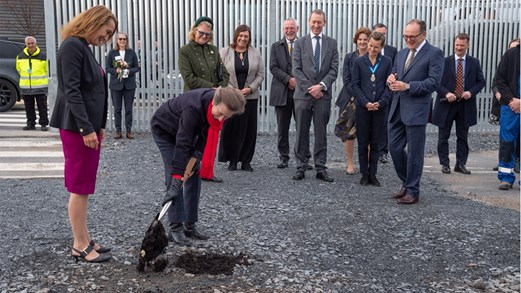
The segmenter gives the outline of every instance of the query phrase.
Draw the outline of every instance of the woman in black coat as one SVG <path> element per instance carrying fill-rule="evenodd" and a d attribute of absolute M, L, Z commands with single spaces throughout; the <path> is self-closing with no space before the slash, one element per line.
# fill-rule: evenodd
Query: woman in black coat
<path fill-rule="evenodd" d="M 182 188 L 182 178 L 190 158 L 195 156 L 198 160 L 202 158 L 207 138 L 208 129 L 212 128 L 218 134 L 222 127 L 222 123 L 233 115 L 244 111 L 245 99 L 239 91 L 231 88 L 203 88 L 186 92 L 179 96 L 164 103 L 154 114 L 151 120 L 151 129 L 154 140 L 160 151 L 165 167 L 165 183 L 168 188 L 164 199 L 164 203 L 174 199 L 173 204 L 168 211 L 168 217 L 170 224 L 169 239 L 179 245 L 186 246 L 190 244 L 186 236 L 197 239 L 204 240 L 209 238 L 197 230 L 195 224 L 198 220 L 198 210 L 201 185 L 201 180 L 199 172 L 199 164 L 196 164 L 194 176 L 189 177 Z"/>
<path fill-rule="evenodd" d="M 114 108 L 114 117 L 116 132 L 114 139 L 118 139 L 122 138 L 122 129 L 121 125 L 122 115 L 122 104 L 124 101 L 125 109 L 125 119 L 126 137 L 133 140 L 134 136 L 132 132 L 132 119 L 133 104 L 135 95 L 136 83 L 136 73 L 140 71 L 139 59 L 134 50 L 129 47 L 129 41 L 126 33 L 120 31 L 117 35 L 117 42 L 112 50 L 108 54 L 106 58 L 106 72 L 111 75 L 109 86 L 111 93 L 112 101 Z"/>
<path fill-rule="evenodd" d="M 101 143 L 105 136 L 105 128 L 107 113 L 107 98 L 105 73 L 93 54 L 90 46 L 100 46 L 110 41 L 117 27 L 117 20 L 111 11 L 104 6 L 99 5 L 91 8 L 83 12 L 70 21 L 62 30 L 62 41 L 57 56 L 57 70 L 58 90 L 55 104 L 50 123 L 52 127 L 59 128 L 65 160 L 64 173 L 65 186 L 70 194 L 68 207 L 69 217 L 74 239 L 72 250 L 72 256 L 79 260 L 83 260 L 87 262 L 102 262 L 107 261 L 113 257 L 102 253 L 110 251 L 108 247 L 102 247 L 91 238 L 87 225 L 88 199 L 90 194 L 94 193 L 97 172 L 100 155 Z M 95 22 L 89 21 L 93 19 L 99 20 Z"/>
<path fill-rule="evenodd" d="M 355 59 L 352 69 L 352 77 L 351 81 L 353 90 L 356 98 L 356 117 L 358 148 L 360 171 L 362 175 L 360 184 L 365 186 L 369 184 L 380 187 L 380 183 L 376 177 L 380 145 L 384 142 L 386 117 L 386 109 L 391 92 L 386 84 L 387 77 L 391 74 L 392 68 L 392 61 L 389 57 L 383 56 L 380 53 L 385 44 L 385 37 L 382 33 L 374 32 L 369 36 L 368 49 L 366 54 Z"/>

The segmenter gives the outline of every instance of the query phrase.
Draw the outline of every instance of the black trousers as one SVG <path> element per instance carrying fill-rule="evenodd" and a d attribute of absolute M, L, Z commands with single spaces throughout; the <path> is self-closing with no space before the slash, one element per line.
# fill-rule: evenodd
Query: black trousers
<path fill-rule="evenodd" d="M 380 151 L 380 147 L 387 136 L 385 124 L 386 126 L 387 107 L 378 111 L 368 111 L 364 106 L 364 108 L 357 106 L 356 111 L 356 120 L 358 147 L 359 162 L 360 168 L 360 173 L 365 174 L 376 174 L 377 172 L 378 159 Z M 367 149 L 369 145 L 370 150 Z"/>
<path fill-rule="evenodd" d="M 469 152 L 468 137 L 469 127 L 465 126 L 464 115 L 464 107 L 463 102 L 454 102 L 454 105 L 451 105 L 444 127 L 439 127 L 437 151 L 438 151 L 439 161 L 441 165 L 450 165 L 449 154 L 449 147 L 448 140 L 450 136 L 452 125 L 456 122 L 456 135 L 457 139 L 456 144 L 456 165 L 465 165 L 467 161 Z"/>
<path fill-rule="evenodd" d="M 38 108 L 39 118 L 39 124 L 42 126 L 47 126 L 49 123 L 48 116 L 47 97 L 44 93 L 40 95 L 24 95 L 23 98 L 27 121 L 27 126 L 35 126 L 36 124 L 35 99 Z"/>
<path fill-rule="evenodd" d="M 132 132 L 133 110 L 133 105 L 135 94 L 135 89 L 129 90 L 124 89 L 120 91 L 111 90 L 111 94 L 114 111 L 114 119 L 116 131 L 121 132 L 122 130 L 121 124 L 122 116 L 122 104 L 124 101 L 125 113 L 125 126 L 126 132 Z"/>
<path fill-rule="evenodd" d="M 285 106 L 275 106 L 275 111 L 277 122 L 277 130 L 278 140 L 277 145 L 279 153 L 280 159 L 283 161 L 288 161 L 290 148 L 289 143 L 289 130 L 292 116 L 294 116 L 294 101 L 292 97 L 288 97 Z"/>
<path fill-rule="evenodd" d="M 253 100 L 246 100 L 245 112 L 239 115 L 235 115 L 225 121 L 221 132 L 221 136 L 218 159 L 221 162 L 228 162 L 235 163 L 239 162 L 244 163 L 250 163 L 253 157 L 256 145 L 257 131 L 257 111 L 258 99 Z"/>

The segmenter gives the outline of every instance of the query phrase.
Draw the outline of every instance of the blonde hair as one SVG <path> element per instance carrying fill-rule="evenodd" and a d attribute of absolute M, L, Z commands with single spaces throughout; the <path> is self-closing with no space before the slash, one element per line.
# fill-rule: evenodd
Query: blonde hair
<path fill-rule="evenodd" d="M 220 87 L 215 90 L 214 99 L 213 98 L 214 105 L 218 105 L 222 103 L 232 112 L 235 114 L 240 114 L 244 112 L 246 101 L 242 93 L 238 90 L 231 87 Z"/>
<path fill-rule="evenodd" d="M 129 44 L 128 35 L 124 32 L 117 32 L 119 33 L 115 34 L 117 39 L 119 38 L 119 35 L 124 35 L 126 39 L 125 50 L 126 50 L 130 48 Z M 113 49 L 116 50 L 120 50 L 119 47 L 118 40 L 115 41 Z"/>
<path fill-rule="evenodd" d="M 212 31 L 208 39 L 208 43 L 212 43 L 213 39 L 213 26 L 210 22 L 206 21 L 201 21 L 197 26 L 192 28 L 192 29 L 188 34 L 188 39 L 189 41 L 193 41 L 195 40 L 195 36 L 198 30 L 198 29 L 201 25 L 205 25 L 211 29 Z"/>
<path fill-rule="evenodd" d="M 111 39 L 118 26 L 118 22 L 115 16 L 107 7 L 100 5 L 91 8 L 83 12 L 76 16 L 67 24 L 63 28 L 61 34 L 62 40 L 64 40 L 71 36 L 77 36 L 82 38 L 86 38 L 97 31 L 103 26 L 107 24 L 111 21 L 114 21 L 115 25 L 114 32 L 110 36 Z"/>

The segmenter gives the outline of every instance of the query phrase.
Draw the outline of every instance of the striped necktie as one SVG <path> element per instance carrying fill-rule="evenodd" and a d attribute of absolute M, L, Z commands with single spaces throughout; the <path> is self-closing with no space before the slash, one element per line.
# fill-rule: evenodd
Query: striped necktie
<path fill-rule="evenodd" d="M 411 49 L 411 54 L 410 52 L 409 57 L 406 62 L 404 69 L 406 71 L 410 65 L 410 64 L 415 56 L 416 49 L 415 51 L 415 49 Z"/>

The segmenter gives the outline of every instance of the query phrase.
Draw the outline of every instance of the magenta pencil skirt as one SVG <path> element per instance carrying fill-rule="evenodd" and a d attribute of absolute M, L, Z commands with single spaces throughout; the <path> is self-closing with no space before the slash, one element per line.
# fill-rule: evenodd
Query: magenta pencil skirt
<path fill-rule="evenodd" d="M 65 181 L 65 186 L 68 192 L 79 194 L 93 194 L 95 190 L 95 186 L 101 148 L 101 142 L 99 145 L 100 147 L 96 150 L 89 148 L 84 145 L 83 138 L 78 132 L 60 129 L 60 133 L 65 161 L 64 172 Z M 100 141 L 100 137 L 98 135 L 98 141 Z"/>

